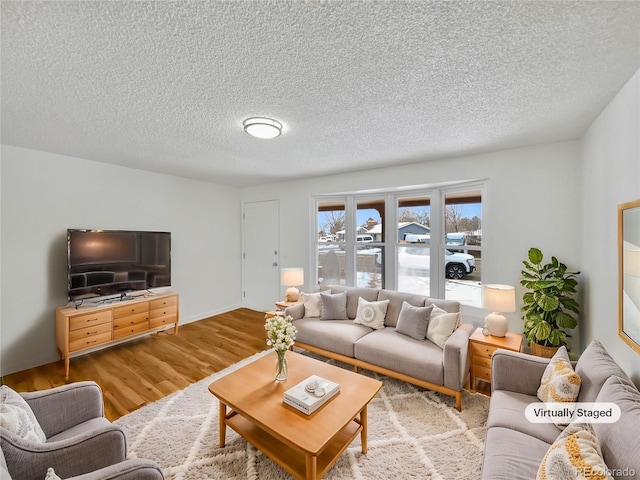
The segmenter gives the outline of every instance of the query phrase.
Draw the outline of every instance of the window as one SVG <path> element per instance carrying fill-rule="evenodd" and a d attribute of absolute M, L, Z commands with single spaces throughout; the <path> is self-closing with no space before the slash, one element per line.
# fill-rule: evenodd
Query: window
<path fill-rule="evenodd" d="M 315 241 L 316 249 L 317 283 L 320 285 L 345 284 L 345 200 L 327 200 L 318 202 L 317 213 L 317 229 Z"/>
<path fill-rule="evenodd" d="M 317 197 L 315 201 L 317 220 L 317 228 L 313 235 L 316 248 L 317 281 L 319 285 L 339 284 L 363 287 L 386 288 L 441 298 L 457 300 L 466 305 L 481 307 L 482 213 L 483 184 L 468 184 L 463 186 L 419 189 L 412 191 L 387 191 L 375 195 L 352 193 L 340 198 Z"/>
<path fill-rule="evenodd" d="M 459 301 L 464 304 L 482 307 L 481 285 L 482 245 L 482 211 L 481 190 L 444 193 L 444 200 L 445 241 L 444 245 L 445 271 L 444 279 L 445 291 L 445 298 Z"/>

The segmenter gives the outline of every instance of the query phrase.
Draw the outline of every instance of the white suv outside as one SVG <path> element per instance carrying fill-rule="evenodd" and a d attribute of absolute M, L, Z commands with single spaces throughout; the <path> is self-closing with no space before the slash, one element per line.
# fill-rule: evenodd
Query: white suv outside
<path fill-rule="evenodd" d="M 472 255 L 461 253 L 455 253 L 445 249 L 445 269 L 446 277 L 450 279 L 461 279 L 466 275 L 472 273 L 475 269 L 475 259 Z M 430 268 L 430 249 L 423 247 L 400 247 L 398 255 L 398 260 L 400 267 L 413 270 L 424 270 L 428 271 Z"/>

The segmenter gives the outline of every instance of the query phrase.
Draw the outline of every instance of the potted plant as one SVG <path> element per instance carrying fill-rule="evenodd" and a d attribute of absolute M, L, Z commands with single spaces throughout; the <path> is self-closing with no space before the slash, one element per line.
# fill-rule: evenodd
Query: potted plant
<path fill-rule="evenodd" d="M 577 316 L 579 312 L 579 304 L 574 298 L 578 283 L 575 277 L 581 272 L 569 272 L 566 265 L 558 261 L 556 257 L 552 257 L 551 262 L 543 264 L 543 254 L 538 248 L 531 248 L 528 252 L 528 260 L 523 261 L 525 268 L 522 272 L 521 285 L 530 290 L 523 295 L 523 304 L 522 308 L 524 324 L 524 334 L 530 344 L 532 354 L 550 358 L 560 346 L 567 345 L 567 334 L 563 329 L 574 329 L 577 325 Z"/>

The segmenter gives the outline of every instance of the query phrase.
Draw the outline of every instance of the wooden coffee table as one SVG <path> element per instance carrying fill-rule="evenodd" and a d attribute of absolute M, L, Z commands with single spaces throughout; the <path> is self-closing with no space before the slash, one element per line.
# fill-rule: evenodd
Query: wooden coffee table
<path fill-rule="evenodd" d="M 227 424 L 246 440 L 298 479 L 313 480 L 320 479 L 334 464 L 339 457 L 359 434 L 363 453 L 367 453 L 367 405 L 382 387 L 382 383 L 377 380 L 289 351 L 286 354 L 289 376 L 286 381 L 278 382 L 274 381 L 276 356 L 275 351 L 215 381 L 209 387 L 209 391 L 220 400 L 219 426 L 220 446 L 224 448 Z M 307 415 L 283 403 L 284 392 L 314 374 L 340 384 L 340 392 L 311 415 Z"/>

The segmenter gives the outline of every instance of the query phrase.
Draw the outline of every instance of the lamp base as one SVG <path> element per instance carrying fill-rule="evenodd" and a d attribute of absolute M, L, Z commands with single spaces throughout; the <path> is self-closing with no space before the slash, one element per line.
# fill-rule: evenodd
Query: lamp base
<path fill-rule="evenodd" d="M 508 321 L 505 316 L 500 314 L 496 312 L 493 312 L 485 317 L 485 326 L 488 330 L 490 335 L 498 337 L 505 337 L 508 330 Z"/>
<path fill-rule="evenodd" d="M 295 287 L 291 286 L 285 292 L 285 302 L 297 302 L 299 299 L 300 294 L 299 290 Z"/>

